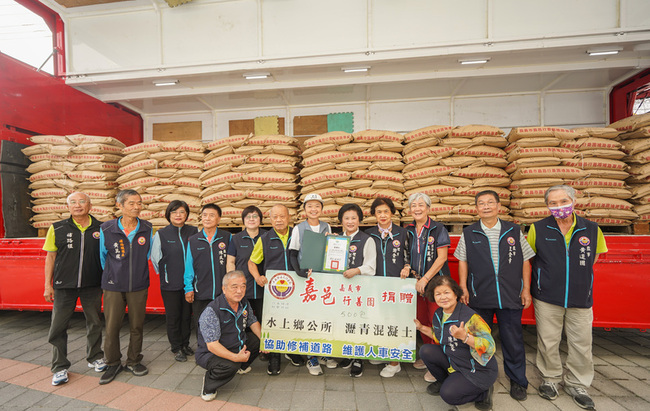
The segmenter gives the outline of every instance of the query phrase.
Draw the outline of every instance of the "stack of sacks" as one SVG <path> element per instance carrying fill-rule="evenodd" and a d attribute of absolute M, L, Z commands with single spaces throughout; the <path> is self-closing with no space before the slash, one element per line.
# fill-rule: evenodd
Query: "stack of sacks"
<path fill-rule="evenodd" d="M 638 221 L 645 222 L 650 222 L 650 113 L 633 116 L 623 119 L 611 124 L 609 127 L 615 129 L 621 133 L 618 138 L 622 145 L 622 149 L 626 154 L 624 160 L 629 166 L 629 170 L 630 177 L 626 180 L 630 187 L 632 194 L 631 201 L 635 204 L 634 210 L 638 216 Z"/>
<path fill-rule="evenodd" d="M 586 172 L 586 178 L 566 182 L 566 184 L 572 186 L 581 192 L 582 196 L 577 202 L 576 207 L 585 211 L 585 217 L 602 225 L 628 225 L 637 218 L 631 203 L 625 200 L 632 198 L 632 192 L 625 186 L 625 179 L 629 176 L 626 163 L 620 160 L 626 155 L 621 149 L 621 144 L 614 140 L 619 134 L 617 130 L 610 128 L 582 128 L 574 130 L 581 136 L 576 140 L 563 140 L 560 146 L 576 151 L 575 157 L 570 159 L 563 159 L 563 165 L 580 168 Z"/>
<path fill-rule="evenodd" d="M 32 219 L 34 228 L 46 228 L 56 221 L 69 217 L 66 199 L 69 194 L 75 191 L 83 191 L 90 196 L 93 205 L 90 211 L 98 220 L 105 221 L 113 218 L 115 209 L 116 182 L 118 166 L 124 144 L 111 137 L 79 135 L 67 136 L 35 136 L 29 139 L 36 144 L 22 150 L 32 163 L 26 170 L 31 173 L 29 187 L 32 191 L 33 203 L 32 211 L 36 214 Z"/>
<path fill-rule="evenodd" d="M 222 225 L 241 225 L 241 213 L 244 208 L 251 205 L 259 207 L 264 213 L 263 225 L 271 225 L 268 213 L 273 205 L 282 204 L 288 207 L 291 219 L 295 219 L 297 206 L 297 167 L 299 150 L 295 138 L 281 135 L 249 136 L 242 135 L 231 137 L 208 144 L 209 153 L 204 163 L 205 172 L 200 176 L 203 185 L 202 198 L 203 204 L 214 203 L 222 208 Z"/>
<path fill-rule="evenodd" d="M 562 165 L 563 160 L 573 159 L 576 150 L 561 146 L 562 142 L 575 140 L 581 134 L 573 130 L 554 127 L 518 127 L 512 129 L 507 137 L 509 144 L 505 149 L 509 163 L 506 169 L 512 180 L 510 187 L 512 194 L 510 205 L 515 222 L 519 224 L 530 224 L 542 218 L 551 215 L 544 202 L 544 193 L 549 187 L 567 182 L 585 178 L 588 174 L 583 170 L 576 167 Z"/>

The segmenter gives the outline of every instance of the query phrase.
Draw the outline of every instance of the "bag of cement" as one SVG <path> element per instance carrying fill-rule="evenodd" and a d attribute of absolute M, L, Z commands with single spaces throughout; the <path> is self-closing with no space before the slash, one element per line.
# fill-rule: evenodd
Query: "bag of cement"
<path fill-rule="evenodd" d="M 498 187 L 507 187 L 510 185 L 511 181 L 509 177 L 485 177 L 481 178 L 474 178 L 472 181 L 471 187 L 475 188 Z"/>
<path fill-rule="evenodd" d="M 451 167 L 441 166 L 434 166 L 410 172 L 404 173 L 404 178 L 407 180 L 413 180 L 423 178 L 444 176 L 451 175 L 459 170 Z"/>
<path fill-rule="evenodd" d="M 408 133 L 404 135 L 404 140 L 406 144 L 411 143 L 417 141 L 428 139 L 438 139 L 446 137 L 449 133 L 453 127 L 447 126 L 434 125 L 415 130 Z"/>
<path fill-rule="evenodd" d="M 465 148 L 471 146 L 473 142 L 471 138 L 453 137 L 448 137 L 441 140 L 439 144 L 440 146 L 449 147 L 457 149 Z"/>
<path fill-rule="evenodd" d="M 586 136 L 573 130 L 557 127 L 546 127 L 539 126 L 535 127 L 518 127 L 512 128 L 507 138 L 510 143 L 515 142 L 523 138 L 546 137 L 554 137 L 562 140 L 569 139 L 573 139 Z"/>
<path fill-rule="evenodd" d="M 399 172 L 403 170 L 405 166 L 401 161 L 382 161 L 378 162 L 372 162 L 367 166 L 368 170 L 376 170 L 395 171 Z"/>
<path fill-rule="evenodd" d="M 620 120 L 609 125 L 608 128 L 613 128 L 619 131 L 625 131 L 625 132 L 647 126 L 650 126 L 650 112 L 645 114 L 631 116 Z"/>
<path fill-rule="evenodd" d="M 616 160 L 593 158 L 576 158 L 572 159 L 563 159 L 562 162 L 565 166 L 574 167 L 586 170 L 596 169 L 619 170 L 625 170 L 627 167 L 626 163 Z"/>
<path fill-rule="evenodd" d="M 352 134 L 347 133 L 339 131 L 333 131 L 317 136 L 309 138 L 304 141 L 304 145 L 307 149 L 317 145 L 324 144 L 333 144 L 337 145 L 345 144 L 351 142 L 353 138 Z"/>
<path fill-rule="evenodd" d="M 471 138 L 481 136 L 502 136 L 506 133 L 498 127 L 487 125 L 466 125 L 453 128 L 449 134 L 450 137 L 454 137 Z"/>
<path fill-rule="evenodd" d="M 650 139 L 646 138 L 645 139 L 641 139 L 627 140 L 623 141 L 621 149 L 630 156 L 634 156 L 634 155 L 650 149 Z"/>
<path fill-rule="evenodd" d="M 485 167 L 469 167 L 457 170 L 453 172 L 454 176 L 469 178 L 498 178 L 502 177 L 507 178 L 509 174 L 504 170 L 499 168 L 493 167 L 483 166 Z"/>
<path fill-rule="evenodd" d="M 303 158 L 302 163 L 303 167 L 308 167 L 324 163 L 340 163 L 345 162 L 349 159 L 349 154 L 343 152 L 333 151 L 317 154 L 307 158 Z"/>
<path fill-rule="evenodd" d="M 504 148 L 507 146 L 508 142 L 505 137 L 501 136 L 492 136 L 483 135 L 472 138 L 472 145 L 476 145 L 478 146 L 483 145 L 495 147 L 500 148 Z"/>
<path fill-rule="evenodd" d="M 252 137 L 252 134 L 248 135 L 236 135 L 221 139 L 210 142 L 205 146 L 209 150 L 215 150 L 225 146 L 233 147 L 234 148 L 242 146 L 246 141 Z"/>
<path fill-rule="evenodd" d="M 66 135 L 67 139 L 76 145 L 99 144 L 112 145 L 120 148 L 121 149 L 126 147 L 126 145 L 113 137 L 95 136 L 79 134 L 74 135 Z"/>
<path fill-rule="evenodd" d="M 531 178 L 537 179 L 540 178 L 552 178 L 557 177 L 565 179 L 576 179 L 588 176 L 585 171 L 575 167 L 567 166 L 552 166 L 550 167 L 534 167 L 516 170 L 511 176 L 513 180 L 517 180 Z"/>
<path fill-rule="evenodd" d="M 364 131 L 355 132 L 352 136 L 354 142 L 368 143 L 379 142 L 381 141 L 386 142 L 393 142 L 401 144 L 404 140 L 404 136 L 401 134 L 395 132 L 382 130 L 366 130 Z"/>

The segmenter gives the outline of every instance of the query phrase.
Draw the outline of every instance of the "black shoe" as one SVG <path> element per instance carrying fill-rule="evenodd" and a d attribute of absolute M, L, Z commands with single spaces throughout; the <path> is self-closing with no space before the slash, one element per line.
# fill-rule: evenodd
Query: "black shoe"
<path fill-rule="evenodd" d="M 285 354 L 285 358 L 288 359 L 293 366 L 300 367 L 305 365 L 305 360 L 302 355 L 290 354 Z"/>
<path fill-rule="evenodd" d="M 185 346 L 181 348 L 181 350 L 186 356 L 190 356 L 195 354 L 194 353 L 193 349 L 188 346 Z"/>
<path fill-rule="evenodd" d="M 343 359 L 339 364 L 340 367 L 344 369 L 348 369 L 351 367 L 352 363 L 352 359 L 346 358 L 347 359 Z"/>
<path fill-rule="evenodd" d="M 133 365 L 127 365 L 126 368 L 129 371 L 133 373 L 133 375 L 138 376 L 143 376 L 148 374 L 148 370 L 145 366 L 140 363 Z"/>
<path fill-rule="evenodd" d="M 564 388 L 565 392 L 571 396 L 576 404 L 580 407 L 584 409 L 590 410 L 594 410 L 595 406 L 593 401 L 584 388 L 580 387 L 571 387 L 565 385 Z"/>
<path fill-rule="evenodd" d="M 350 376 L 353 377 L 361 377 L 363 373 L 363 364 L 361 360 L 355 359 L 352 362 L 350 370 Z"/>
<path fill-rule="evenodd" d="M 476 401 L 475 403 L 475 407 L 480 410 L 483 411 L 488 411 L 492 409 L 493 401 L 492 403 L 493 386 L 490 386 L 489 391 L 488 389 L 486 398 L 480 401 Z"/>
<path fill-rule="evenodd" d="M 179 349 L 175 354 L 174 359 L 179 362 L 186 362 L 187 360 L 187 358 L 184 352 L 183 353 L 183 349 Z"/>
<path fill-rule="evenodd" d="M 440 391 L 442 384 L 441 382 L 437 381 L 434 382 L 428 385 L 427 389 L 427 393 L 431 395 L 438 396 L 440 395 Z"/>
<path fill-rule="evenodd" d="M 547 399 L 548 400 L 555 400 L 558 396 L 559 395 L 556 387 L 556 384 L 552 382 L 547 382 L 545 381 L 539 386 L 538 391 L 539 395 L 543 398 Z"/>
<path fill-rule="evenodd" d="M 99 380 L 99 384 L 102 385 L 107 384 L 113 381 L 116 377 L 122 370 L 122 368 L 121 363 L 117 365 L 111 366 L 107 366 L 106 370 Z"/>
<path fill-rule="evenodd" d="M 510 396 L 514 399 L 518 401 L 525 401 L 527 398 L 527 389 L 524 387 L 513 381 L 511 381 L 510 394 Z"/>
<path fill-rule="evenodd" d="M 280 354 L 274 353 L 268 356 L 269 360 L 268 362 L 267 373 L 272 376 L 281 374 L 280 373 Z"/>
<path fill-rule="evenodd" d="M 268 358 L 267 354 L 263 353 L 260 352 L 258 356 L 258 359 L 261 361 L 268 361 Z"/>

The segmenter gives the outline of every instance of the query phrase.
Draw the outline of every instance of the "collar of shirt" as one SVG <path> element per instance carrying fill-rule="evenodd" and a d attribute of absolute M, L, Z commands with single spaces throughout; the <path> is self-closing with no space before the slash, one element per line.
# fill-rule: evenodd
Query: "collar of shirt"
<path fill-rule="evenodd" d="M 392 239 L 391 240 L 393 239 L 392 232 L 392 222 L 388 229 L 387 227 L 386 230 L 378 225 L 378 228 L 381 235 L 382 239 L 388 236 Z"/>
<path fill-rule="evenodd" d="M 85 232 L 85 231 L 92 223 L 92 218 L 89 214 L 88 218 L 89 218 L 88 222 L 89 221 L 88 225 L 86 226 L 85 227 L 80 224 L 73 218 L 72 221 L 81 232 Z"/>
<path fill-rule="evenodd" d="M 359 233 L 360 230 L 358 228 L 355 232 L 348 236 L 352 239 L 354 238 L 357 233 Z M 342 234 L 347 235 L 345 232 Z"/>
<path fill-rule="evenodd" d="M 277 236 L 278 236 L 285 246 L 286 247 L 288 241 L 290 230 L 291 232 L 291 227 L 287 227 L 287 232 L 283 235 L 277 232 L 278 231 L 274 229 L 275 232 Z"/>
<path fill-rule="evenodd" d="M 501 224 L 500 219 L 497 219 L 497 223 L 492 227 L 490 228 L 485 225 L 481 219 L 480 221 L 480 225 L 483 231 L 487 232 L 488 231 L 499 231 L 500 233 L 501 228 Z"/>

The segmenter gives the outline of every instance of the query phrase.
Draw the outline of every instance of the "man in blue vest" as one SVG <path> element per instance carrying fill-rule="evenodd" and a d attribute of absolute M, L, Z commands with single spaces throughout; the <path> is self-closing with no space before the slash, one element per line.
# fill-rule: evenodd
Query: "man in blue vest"
<path fill-rule="evenodd" d="M 607 253 L 607 248 L 603 234 L 597 224 L 576 215 L 574 211 L 576 193 L 573 188 L 565 185 L 558 185 L 548 189 L 545 194 L 545 202 L 552 215 L 533 224 L 529 230 L 528 241 L 536 254 L 532 264 L 532 292 L 537 330 L 537 349 L 536 364 L 544 380 L 539 389 L 539 395 L 551 401 L 558 397 L 556 384 L 563 380 L 565 390 L 581 408 L 594 409 L 595 405 L 586 390 L 590 386 L 594 376 L 594 368 L 592 355 L 593 289 L 594 272 L 593 267 L 601 253 Z M 568 371 L 564 376 L 559 349 L 563 328 L 566 332 L 568 349 L 566 365 Z"/>
<path fill-rule="evenodd" d="M 147 375 L 148 369 L 141 363 L 142 357 L 143 328 L 149 284 L 149 271 L 148 260 L 150 256 L 152 237 L 152 225 L 147 221 L 138 218 L 143 205 L 141 197 L 135 190 L 121 190 L 116 197 L 116 204 L 122 213 L 122 217 L 102 223 L 100 233 L 100 258 L 103 269 L 102 286 L 104 293 L 104 312 L 106 324 L 105 340 L 104 345 L 107 368 L 99 381 L 100 385 L 110 383 L 122 369 L 119 334 L 127 307 L 130 329 L 130 337 L 125 369 L 137 376 Z"/>
<path fill-rule="evenodd" d="M 76 192 L 69 195 L 66 201 L 71 217 L 52 224 L 48 230 L 45 243 L 43 248 L 47 253 L 45 264 L 45 276 L 44 297 L 47 302 L 53 303 L 51 325 L 47 339 L 53 347 L 53 355 L 51 369 L 53 373 L 52 385 L 59 385 L 68 382 L 68 369 L 71 364 L 67 357 L 67 331 L 70 319 L 76 307 L 77 299 L 81 303 L 86 322 L 87 345 L 86 350 L 88 366 L 100 372 L 105 370 L 104 354 L 101 348 L 102 325 L 100 316 L 102 295 L 101 283 L 102 271 L 99 254 L 99 232 L 100 222 L 89 214 L 92 200 L 84 193 Z"/>
<path fill-rule="evenodd" d="M 476 311 L 492 329 L 494 314 L 497 318 L 506 374 L 510 380 L 510 396 L 519 401 L 526 401 L 528 381 L 526 375 L 526 360 L 521 321 L 523 309 L 528 308 L 532 301 L 530 290 L 531 267 L 529 261 L 535 254 L 522 234 L 519 226 L 498 218 L 500 201 L 497 193 L 492 190 L 486 190 L 476 194 L 475 201 L 480 221 L 465 228 L 462 234 L 454 254 L 459 261 L 459 284 L 463 292 L 462 301 Z"/>
<path fill-rule="evenodd" d="M 246 279 L 243 271 L 230 271 L 223 278 L 222 293 L 205 308 L 199 319 L 197 349 L 195 355 L 196 363 L 206 369 L 201 394 L 201 398 L 205 401 L 210 401 L 216 398 L 218 388 L 226 384 L 238 373 L 246 373 L 250 365 L 258 355 L 261 335 L 261 326 L 245 297 L 246 289 Z"/>

